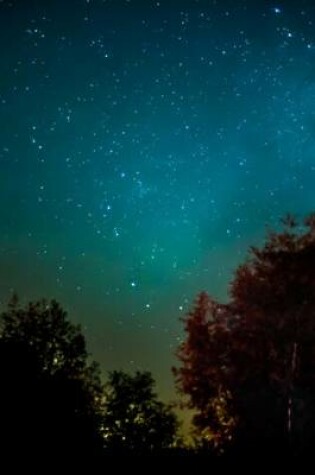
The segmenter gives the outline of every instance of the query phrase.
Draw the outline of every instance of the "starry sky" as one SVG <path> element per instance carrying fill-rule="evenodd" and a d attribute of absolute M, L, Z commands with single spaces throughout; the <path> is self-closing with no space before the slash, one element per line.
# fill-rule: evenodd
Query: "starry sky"
<path fill-rule="evenodd" d="M 157 381 L 159 393 L 167 400 L 175 395 L 171 367 L 175 363 L 174 352 L 182 337 L 182 325 L 179 320 L 192 304 L 197 292 L 207 290 L 217 298 L 225 299 L 233 270 L 243 260 L 249 245 L 263 242 L 267 225 L 274 226 L 287 211 L 302 215 L 314 209 L 315 191 L 315 9 L 313 1 L 197 0 L 0 0 L 1 71 L 0 80 L 0 263 L 0 298 L 3 306 L 15 289 L 23 301 L 44 297 L 58 299 L 68 311 L 71 320 L 82 324 L 92 353 L 103 369 L 150 370 Z"/>

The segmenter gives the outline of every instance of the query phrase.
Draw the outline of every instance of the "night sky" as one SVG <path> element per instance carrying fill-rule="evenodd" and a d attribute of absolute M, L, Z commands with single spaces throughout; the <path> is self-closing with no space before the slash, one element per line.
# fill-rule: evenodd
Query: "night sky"
<path fill-rule="evenodd" d="M 224 299 L 235 267 L 243 260 L 249 245 L 262 243 L 267 225 L 274 226 L 287 211 L 303 215 L 315 209 L 315 9 L 313 0 L 292 2 L 201 0 L 50 0 L 0 0 L 1 69 L 0 84 L 0 226 L 0 300 L 4 304 L 15 289 L 23 301 L 44 297 L 57 299 L 68 310 L 71 321 L 82 323 L 92 354 L 104 369 L 150 370 L 157 380 L 159 393 L 167 400 L 174 396 L 171 366 L 176 362 L 174 352 L 182 337 L 182 325 L 179 320 L 192 304 L 197 292 L 207 290 L 216 297 Z"/>

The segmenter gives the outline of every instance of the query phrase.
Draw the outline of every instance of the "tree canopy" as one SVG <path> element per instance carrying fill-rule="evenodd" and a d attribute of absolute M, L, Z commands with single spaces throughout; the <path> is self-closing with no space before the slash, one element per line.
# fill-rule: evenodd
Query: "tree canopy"
<path fill-rule="evenodd" d="M 315 219 L 313 215 L 300 224 L 290 217 L 285 218 L 281 231 L 269 233 L 265 243 L 261 248 L 252 247 L 245 263 L 238 268 L 231 283 L 229 303 L 221 304 L 204 292 L 200 294 L 193 309 L 185 319 L 186 339 L 177 351 L 181 366 L 175 370 L 179 390 L 188 398 L 188 406 L 195 410 L 194 422 L 198 433 L 202 438 L 219 447 L 230 445 L 263 447 L 267 444 L 279 450 L 290 447 L 294 453 L 306 453 L 315 439 Z"/>
<path fill-rule="evenodd" d="M 0 370 L 1 390 L 0 397 L 1 439 L 6 450 L 18 454 L 22 452 L 35 460 L 37 455 L 49 457 L 83 457 L 101 449 L 101 415 L 102 387 L 97 364 L 89 361 L 84 337 L 79 326 L 74 325 L 68 321 L 66 313 L 55 300 L 50 302 L 43 301 L 31 303 L 24 307 L 14 298 L 6 311 L 0 315 Z"/>
<path fill-rule="evenodd" d="M 153 389 L 154 385 L 154 380 L 149 372 L 136 372 L 133 376 L 121 371 L 114 371 L 109 374 L 109 379 L 105 389 L 104 435 L 107 449 L 113 452 L 123 452 L 144 453 L 157 452 L 171 447 L 175 441 L 178 423 L 177 419 L 170 406 L 159 401 Z"/>

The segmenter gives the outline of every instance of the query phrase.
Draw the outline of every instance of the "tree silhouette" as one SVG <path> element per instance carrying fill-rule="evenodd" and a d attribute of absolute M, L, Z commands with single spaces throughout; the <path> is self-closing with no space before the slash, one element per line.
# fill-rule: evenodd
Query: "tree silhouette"
<path fill-rule="evenodd" d="M 88 457 L 101 451 L 102 443 L 100 431 L 102 391 L 98 367 L 95 362 L 89 362 L 84 338 L 79 327 L 68 322 L 67 315 L 56 301 L 49 302 L 43 301 L 29 304 L 22 308 L 15 297 L 0 318 L 1 327 L 0 340 L 0 427 L 2 447 L 5 453 L 23 454 L 35 460 L 39 455 L 48 458 L 81 458 Z"/>
<path fill-rule="evenodd" d="M 315 438 L 315 217 L 311 216 L 299 225 L 289 216 L 284 221 L 284 230 L 270 233 L 263 248 L 252 247 L 247 261 L 237 269 L 230 291 L 231 298 L 229 304 L 220 304 L 203 292 L 199 297 L 195 307 L 185 320 L 186 339 L 179 349 L 178 356 L 182 364 L 175 372 L 179 389 L 188 397 L 188 405 L 196 411 L 194 421 L 200 435 L 218 446 L 234 441 L 235 447 L 273 447 L 278 451 L 290 447 L 291 453 L 301 454 L 309 451 Z"/>
<path fill-rule="evenodd" d="M 185 402 L 189 408 L 194 410 L 193 421 L 196 428 L 195 436 L 200 437 L 204 446 L 221 445 L 230 438 L 236 422 L 230 407 L 231 396 L 225 378 L 226 378 L 224 362 L 229 346 L 229 333 L 226 315 L 226 308 L 213 300 L 205 292 L 201 292 L 197 298 L 194 308 L 184 320 L 187 339 L 180 347 L 178 353 L 182 366 L 174 370 L 178 387 L 181 393 L 188 397 Z"/>
<path fill-rule="evenodd" d="M 175 440 L 178 425 L 176 417 L 169 406 L 157 400 L 156 395 L 153 390 L 154 380 L 149 372 L 136 372 L 134 376 L 128 374 L 122 371 L 114 371 L 109 374 L 109 379 L 105 389 L 105 400 L 104 433 L 107 449 L 113 453 L 121 452 L 138 453 L 155 453 L 161 450 L 171 447 Z"/>

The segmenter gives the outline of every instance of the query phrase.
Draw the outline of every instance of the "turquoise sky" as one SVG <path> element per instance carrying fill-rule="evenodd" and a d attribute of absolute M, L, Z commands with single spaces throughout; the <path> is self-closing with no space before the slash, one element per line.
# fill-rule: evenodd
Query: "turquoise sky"
<path fill-rule="evenodd" d="M 224 300 L 235 268 L 244 259 L 248 246 L 263 242 L 267 225 L 274 226 L 287 211 L 302 215 L 314 210 L 315 146 L 315 9 L 311 1 L 287 2 L 251 1 L 115 0 L 31 1 L 5 0 L 0 3 L 1 68 L 0 87 L 0 227 L 0 298 L 4 305 L 14 289 L 24 301 L 42 297 L 58 299 L 69 312 L 71 320 L 82 323 L 93 356 L 101 363 L 103 369 L 152 370 L 161 395 L 167 399 L 174 396 L 171 367 L 175 362 L 174 353 L 182 337 L 182 325 L 178 319 L 189 309 L 197 293 L 203 289 Z"/>

